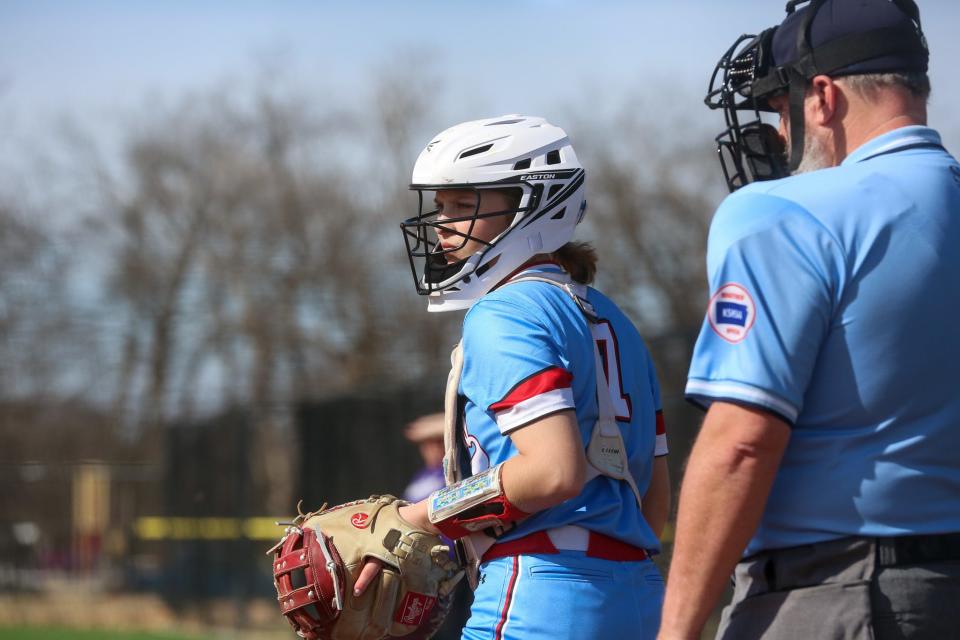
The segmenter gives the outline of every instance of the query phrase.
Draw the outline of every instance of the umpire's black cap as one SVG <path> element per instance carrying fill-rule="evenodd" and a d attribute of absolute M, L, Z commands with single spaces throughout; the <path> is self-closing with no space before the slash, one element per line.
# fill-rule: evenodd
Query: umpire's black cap
<path fill-rule="evenodd" d="M 920 26 L 919 10 L 913 0 L 813 0 L 804 6 L 796 8 L 806 0 L 795 0 L 787 4 L 788 14 L 774 34 L 771 50 L 774 64 L 778 66 L 790 65 L 812 54 L 812 66 L 806 75 L 810 77 L 814 73 L 838 76 L 854 74 L 916 71 L 927 72 L 929 54 Z M 812 20 L 807 19 L 812 11 Z M 800 33 L 805 28 L 808 33 Z"/>

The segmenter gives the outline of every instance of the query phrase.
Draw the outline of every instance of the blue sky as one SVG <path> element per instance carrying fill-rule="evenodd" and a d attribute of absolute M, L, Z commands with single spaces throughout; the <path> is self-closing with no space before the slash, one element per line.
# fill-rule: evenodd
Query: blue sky
<path fill-rule="evenodd" d="M 452 120 L 517 111 L 550 115 L 566 104 L 595 104 L 600 110 L 633 91 L 654 100 L 666 85 L 684 100 L 664 101 L 663 106 L 695 118 L 720 120 L 719 114 L 710 114 L 698 103 L 716 59 L 738 34 L 774 25 L 784 16 L 782 0 L 566 1 L 562 0 L 412 1 L 303 2 L 94 0 L 71 2 L 4 0 L 0 6 L 0 115 L 23 141 L 42 134 L 53 117 L 66 116 L 96 132 L 114 128 L 117 116 L 157 97 L 171 100 L 218 83 L 249 79 L 267 60 L 284 69 L 286 77 L 320 96 L 329 91 L 346 100 L 367 90 L 370 73 L 412 48 L 445 80 Z M 960 76 L 954 68 L 960 57 L 960 3 L 949 0 L 921 0 L 925 28 L 933 51 L 931 123 L 942 128 L 949 142 L 960 144 L 960 116 L 955 115 L 960 93 Z"/>

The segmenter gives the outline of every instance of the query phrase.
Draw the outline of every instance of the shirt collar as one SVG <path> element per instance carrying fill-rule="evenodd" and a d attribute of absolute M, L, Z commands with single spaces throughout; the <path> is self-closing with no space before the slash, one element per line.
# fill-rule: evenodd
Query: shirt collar
<path fill-rule="evenodd" d="M 563 272 L 562 268 L 557 262 L 550 260 L 544 260 L 524 265 L 509 275 L 505 280 L 511 280 L 522 275 L 533 272 Z"/>
<path fill-rule="evenodd" d="M 494 290 L 505 284 L 514 280 L 526 274 L 541 272 L 548 272 L 566 274 L 558 263 L 552 260 L 546 260 L 524 264 L 516 270 L 505 277 L 493 288 Z"/>
<path fill-rule="evenodd" d="M 903 147 L 918 145 L 942 145 L 940 135 L 933 129 L 925 126 L 916 125 L 902 127 L 873 138 L 856 149 L 844 159 L 840 166 L 867 160 L 877 155 L 892 152 Z"/>

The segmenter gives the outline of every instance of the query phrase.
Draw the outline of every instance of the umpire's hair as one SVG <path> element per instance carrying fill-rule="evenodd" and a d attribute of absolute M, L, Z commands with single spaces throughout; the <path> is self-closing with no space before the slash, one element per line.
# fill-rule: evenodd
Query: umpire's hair
<path fill-rule="evenodd" d="M 598 256 L 593 246 L 585 242 L 569 242 L 550 255 L 571 277 L 574 281 L 583 284 L 590 284 L 594 279 L 597 269 Z"/>
<path fill-rule="evenodd" d="M 844 84 L 865 99 L 871 101 L 876 100 L 880 91 L 887 88 L 894 87 L 906 89 L 913 97 L 928 101 L 931 91 L 931 84 L 927 73 L 920 71 L 907 72 L 857 74 L 846 76 L 842 76 L 837 80 L 842 80 Z"/>

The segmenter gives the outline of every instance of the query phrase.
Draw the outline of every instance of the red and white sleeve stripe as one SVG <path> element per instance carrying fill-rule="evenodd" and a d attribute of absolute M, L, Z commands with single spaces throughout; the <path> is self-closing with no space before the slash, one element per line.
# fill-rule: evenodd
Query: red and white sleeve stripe
<path fill-rule="evenodd" d="M 660 456 L 667 455 L 669 451 L 667 441 L 665 423 L 661 409 L 656 412 L 656 438 L 654 456 Z"/>
<path fill-rule="evenodd" d="M 561 411 L 575 408 L 572 387 L 572 373 L 560 367 L 550 367 L 528 377 L 513 387 L 502 400 L 490 405 L 489 410 L 494 413 L 499 429 L 503 434 L 547 415 Z"/>

